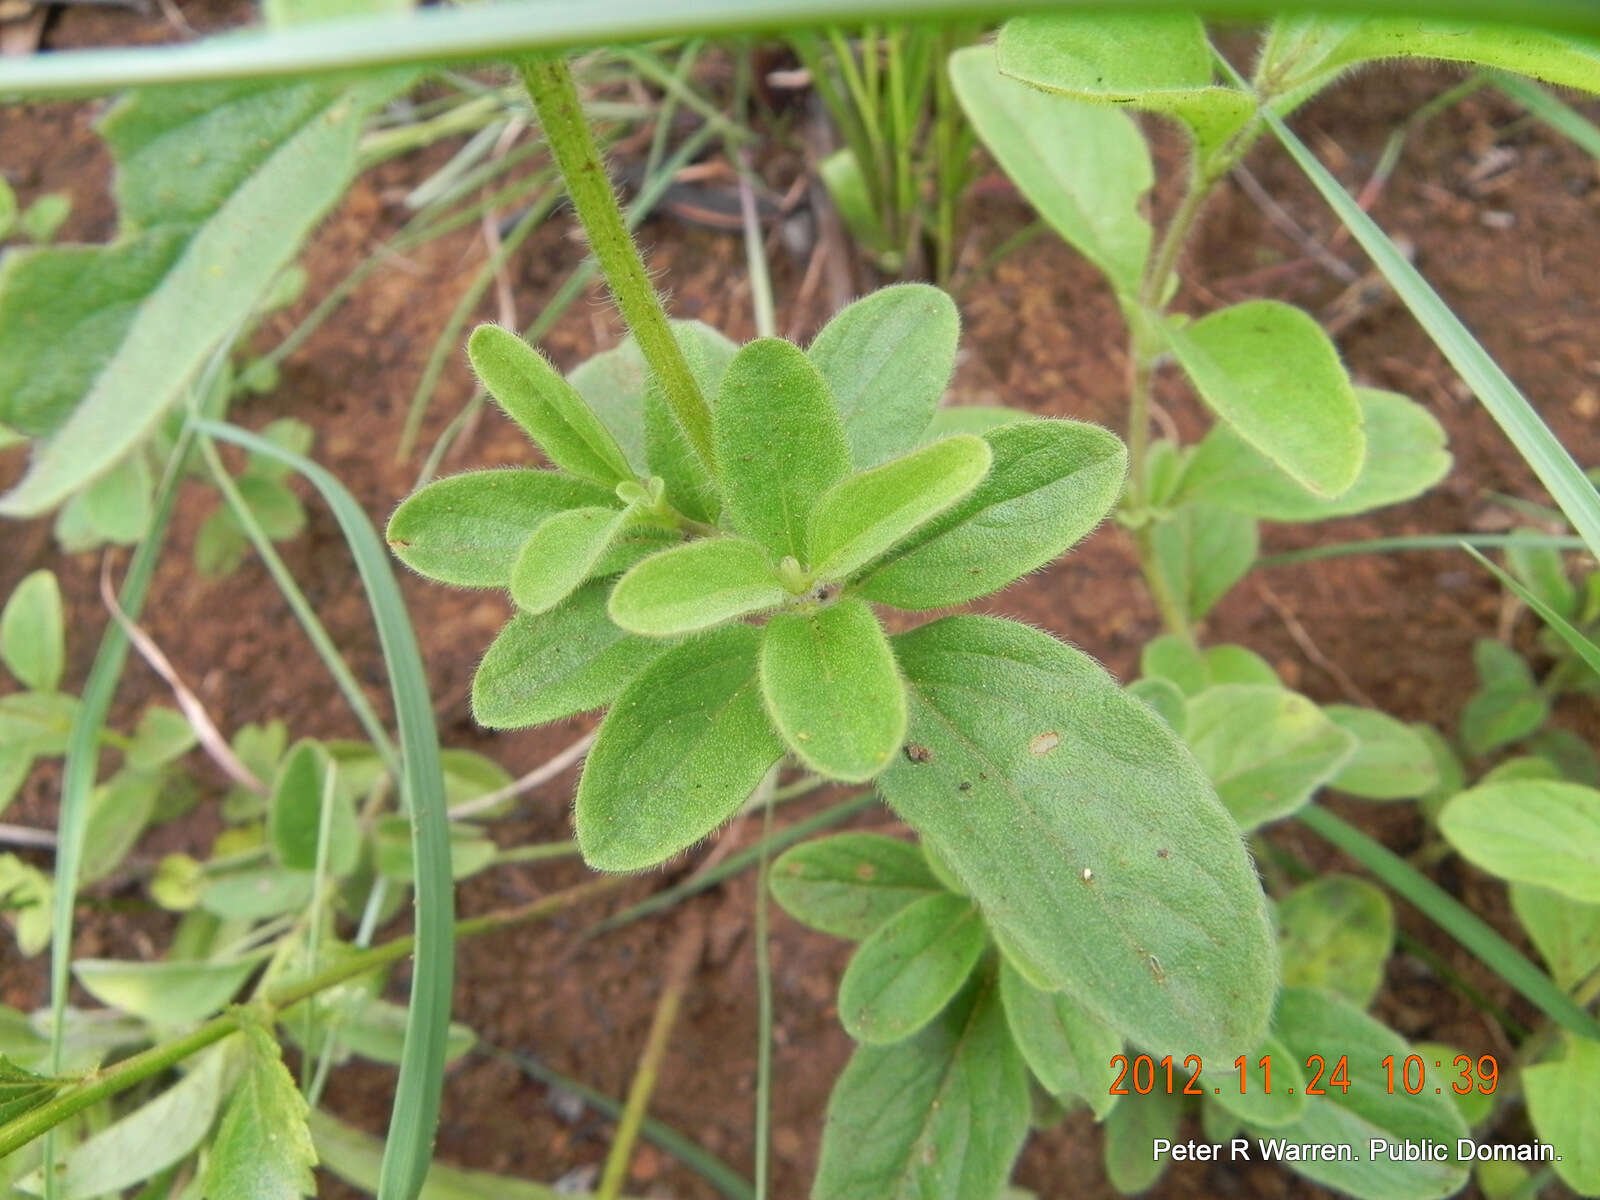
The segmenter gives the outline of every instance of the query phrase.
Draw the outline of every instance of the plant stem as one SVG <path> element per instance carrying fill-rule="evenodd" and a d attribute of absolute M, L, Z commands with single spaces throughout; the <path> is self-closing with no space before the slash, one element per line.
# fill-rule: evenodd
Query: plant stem
<path fill-rule="evenodd" d="M 618 306 L 662 390 L 663 397 L 698 457 L 709 470 L 714 466 L 709 409 L 667 322 L 666 314 L 627 228 L 580 103 L 571 74 L 562 58 L 542 56 L 523 60 L 518 67 L 590 246 Z"/>
<path fill-rule="evenodd" d="M 606 1162 L 601 1181 L 596 1192 L 596 1200 L 618 1200 L 625 1180 L 635 1144 L 667 1049 L 683 996 L 700 956 L 704 938 L 704 924 L 698 914 L 691 914 L 683 931 L 668 960 L 664 985 Z"/>
<path fill-rule="evenodd" d="M 237 1010 L 219 1015 L 184 1036 L 132 1056 L 62 1092 L 47 1103 L 0 1127 L 0 1160 L 87 1107 L 158 1074 L 236 1031 L 246 1018 Z M 269 1020 L 281 1011 L 328 988 L 391 965 L 411 955 L 416 939 L 408 934 L 346 958 L 305 979 L 272 988 L 259 1004 Z M 480 935 L 551 916 L 630 882 L 628 876 L 603 876 L 521 906 L 456 921 L 454 931 L 456 938 Z"/>

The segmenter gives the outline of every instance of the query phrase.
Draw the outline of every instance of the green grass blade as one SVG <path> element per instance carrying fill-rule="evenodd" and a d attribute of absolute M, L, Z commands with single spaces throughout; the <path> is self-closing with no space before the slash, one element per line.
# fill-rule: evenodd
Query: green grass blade
<path fill-rule="evenodd" d="M 1462 546 L 1467 551 L 1530 607 L 1596 673 L 1600 676 L 1600 648 L 1569 622 L 1519 581 L 1470 546 Z"/>
<path fill-rule="evenodd" d="M 111 621 L 106 627 L 84 686 L 70 732 L 65 756 L 59 803 L 53 898 L 50 979 L 50 1074 L 58 1075 L 62 1072 L 64 1015 L 68 1000 L 74 907 L 93 790 L 98 769 L 101 734 L 127 658 L 129 641 L 122 622 Z M 156 496 L 150 527 L 134 551 L 117 602 L 130 621 L 138 620 L 170 521 L 183 474 L 181 467 L 193 437 L 187 430 L 178 439 Z M 44 1151 L 46 1196 L 52 1200 L 57 1190 L 53 1133 L 47 1133 Z"/>
<path fill-rule="evenodd" d="M 1270 109 L 1262 109 L 1263 119 L 1389 282 L 1392 288 L 1484 405 L 1544 485 L 1592 552 L 1600 556 L 1600 494 L 1511 380 L 1402 253 L 1309 150 Z"/>
<path fill-rule="evenodd" d="M 1377 554 L 1409 551 L 1452 550 L 1464 547 L 1499 548 L 1515 544 L 1547 547 L 1559 550 L 1582 550 L 1586 548 L 1582 538 L 1568 535 L 1522 535 L 1514 537 L 1506 534 L 1445 534 L 1441 535 L 1412 535 L 1368 539 L 1314 546 L 1303 549 L 1262 556 L 1257 561 L 1257 566 L 1279 566 L 1328 558 L 1371 553 Z"/>
<path fill-rule="evenodd" d="M 415 959 L 403 1054 L 378 1193 L 380 1200 L 409 1200 L 421 1189 L 430 1161 L 440 1102 L 453 978 L 453 895 L 449 829 L 436 727 L 421 656 L 385 547 L 359 504 L 336 478 L 320 466 L 265 439 L 225 423 L 202 420 L 192 426 L 203 435 L 230 442 L 290 466 L 314 486 L 331 509 L 351 549 L 374 616 L 390 680 L 402 750 L 405 797 L 411 818 L 413 855 L 416 866 Z"/>
<path fill-rule="evenodd" d="M 545 0 L 531 3 L 430 7 L 403 17 L 344 18 L 262 34 L 228 34 L 185 44 L 155 48 L 82 50 L 24 56 L 0 64 L 0 96 L 85 96 L 140 86 L 229 79 L 305 77 L 381 66 L 503 60 L 529 52 L 702 34 L 765 33 L 873 21 L 981 21 L 1029 11 L 1108 7 L 1107 0 L 792 0 L 695 0 L 693 4 L 667 5 L 655 0 L 590 0 L 582 4 Z M 1217 17 L 1252 19 L 1297 13 L 1393 15 L 1394 8 L 1376 0 L 1122 0 L 1117 7 L 1172 11 L 1200 10 Z M 1556 32 L 1600 37 L 1600 8 L 1590 0 L 1525 0 L 1514 11 L 1521 23 Z M 1504 24 L 1508 9 L 1502 0 L 1406 0 L 1409 15 Z"/>
<path fill-rule="evenodd" d="M 1497 88 L 1528 111 L 1595 157 L 1600 158 L 1600 127 L 1540 84 L 1522 77 L 1503 73 L 1495 73 L 1493 79 Z"/>
<path fill-rule="evenodd" d="M 306 597 L 227 471 L 211 442 L 203 440 L 199 448 L 215 483 L 236 520 L 252 543 L 282 595 L 355 715 L 392 774 L 398 778 L 402 772 L 399 755 L 384 726 Z"/>
<path fill-rule="evenodd" d="M 1560 1026 L 1581 1037 L 1600 1039 L 1600 1022 L 1580 1007 L 1547 976 L 1482 920 L 1398 856 L 1322 807 L 1311 804 L 1295 815 L 1297 820 L 1356 860 L 1388 887 L 1408 901 Z"/>

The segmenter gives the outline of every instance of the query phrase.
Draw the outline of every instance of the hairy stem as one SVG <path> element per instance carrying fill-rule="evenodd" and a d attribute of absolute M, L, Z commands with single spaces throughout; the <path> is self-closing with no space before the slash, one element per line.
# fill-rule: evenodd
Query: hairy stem
<path fill-rule="evenodd" d="M 24 1114 L 0 1128 L 0 1160 L 84 1109 L 163 1072 L 239 1029 L 243 1020 L 260 1018 L 254 1011 L 248 1016 L 237 1010 L 221 1014 L 182 1037 L 138 1053 L 62 1091 L 47 1103 Z M 346 958 L 305 979 L 276 986 L 251 1010 L 263 1009 L 269 1021 L 280 1011 L 331 987 L 398 962 L 413 953 L 416 939 L 408 934 Z M 628 876 L 603 876 L 528 904 L 457 921 L 453 929 L 457 938 L 483 934 L 554 915 L 629 882 Z"/>
<path fill-rule="evenodd" d="M 571 74 L 562 58 L 537 56 L 519 63 L 520 72 L 587 239 L 621 313 L 662 389 L 662 395 L 697 456 L 710 469 L 714 462 L 709 408 L 668 325 L 666 314 L 628 230 L 581 106 Z"/>

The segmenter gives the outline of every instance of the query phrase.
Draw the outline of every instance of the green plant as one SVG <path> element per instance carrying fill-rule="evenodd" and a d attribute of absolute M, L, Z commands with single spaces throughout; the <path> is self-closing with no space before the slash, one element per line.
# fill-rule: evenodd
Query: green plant
<path fill-rule="evenodd" d="M 577 792 L 577 843 L 499 852 L 473 822 L 515 787 L 492 762 L 440 752 L 415 640 L 373 529 L 291 425 L 252 435 L 221 421 L 233 337 L 358 158 L 343 122 L 404 82 L 401 75 L 140 95 L 107 126 L 114 146 L 226 111 L 257 134 L 229 187 L 199 172 L 195 204 L 161 227 L 127 157 L 124 240 L 79 254 L 99 287 L 123 255 L 164 260 L 94 323 L 63 307 L 41 344 L 15 315 L 68 260 L 43 250 L 7 257 L 0 280 L 0 351 L 17 347 L 5 419 L 42 443 L 7 511 L 34 514 L 127 472 L 148 503 L 119 603 L 136 620 L 184 472 L 202 466 L 228 504 L 207 542 L 254 545 L 350 701 L 370 741 L 290 740 L 283 724 L 248 727 L 207 750 L 240 768 L 211 859 L 167 858 L 148 881 L 154 901 L 184 915 L 167 962 L 73 963 L 77 980 L 115 1016 L 78 1014 L 66 1006 L 73 897 L 96 863 L 97 756 L 131 628 L 108 631 L 78 705 L 51 699 L 60 677 L 54 586 L 30 577 L 0 620 L 0 651 L 27 692 L 0 714 L 61 708 L 65 740 L 0 739 L 0 781 L 25 756 L 65 752 L 57 877 L 17 876 L 18 930 L 50 906 L 54 996 L 48 1020 L 0 1013 L 0 1159 L 45 1194 L 198 1187 L 206 1195 L 306 1193 L 313 1156 L 384 1197 L 511 1184 L 428 1167 L 443 1064 L 472 1040 L 449 1020 L 452 940 L 547 916 L 616 885 L 609 877 L 513 910 L 452 922 L 451 881 L 495 862 L 579 852 L 602 872 L 640 871 L 673 857 L 746 808 L 771 810 L 785 766 L 807 769 L 787 790 L 868 782 L 917 833 L 920 845 L 855 832 L 793 846 L 771 869 L 771 892 L 801 921 L 861 943 L 840 984 L 840 1017 L 861 1046 L 835 1089 L 814 1196 L 999 1196 L 1027 1131 L 1081 1100 L 1104 1122 L 1107 1175 L 1132 1192 L 1160 1174 L 1146 1146 L 1174 1133 L 1188 1103 L 1170 1087 L 1141 1095 L 1137 1059 L 1276 1065 L 1279 1088 L 1199 1097 L 1204 1131 L 1319 1144 L 1365 1137 L 1450 1143 L 1494 1116 L 1481 1097 L 1377 1095 L 1365 1071 L 1454 1048 L 1413 1046 L 1367 1014 L 1397 933 L 1384 892 L 1337 874 L 1264 896 L 1243 836 L 1276 862 L 1260 828 L 1296 814 L 1456 936 L 1551 1019 L 1522 1045 L 1518 1081 L 1539 1131 L 1572 1147 L 1562 1178 L 1593 1191 L 1594 1140 L 1579 1118 L 1600 1035 L 1590 1012 L 1595 791 L 1515 760 L 1470 787 L 1438 737 L 1368 708 L 1315 704 L 1244 646 L 1200 644 L 1205 616 L 1257 561 L 1258 521 L 1315 521 L 1413 498 L 1450 469 L 1442 429 L 1409 399 L 1352 385 L 1331 342 L 1304 312 L 1264 299 L 1192 318 L 1174 311 L 1183 248 L 1212 190 L 1264 130 L 1290 141 L 1279 117 L 1350 66 L 1382 53 L 1464 59 L 1592 86 L 1595 54 L 1546 34 L 1512 42 L 1412 21 L 1276 22 L 1249 85 L 1217 85 L 1205 31 L 1192 17 L 1021 18 L 989 46 L 956 51 L 949 81 L 979 135 L 1050 224 L 1104 272 L 1129 322 L 1128 447 L 1096 427 L 991 407 L 941 406 L 959 335 L 954 304 L 938 289 L 903 284 L 856 301 L 804 348 L 769 336 L 738 347 L 707 325 L 668 322 L 611 191 L 567 67 L 548 55 L 518 64 L 551 151 L 631 338 L 564 376 L 516 333 L 485 325 L 467 343 L 474 369 L 552 468 L 467 472 L 423 486 L 392 515 L 388 545 L 412 568 L 452 586 L 506 589 L 518 611 L 485 655 L 471 697 L 480 722 L 512 728 L 607 708 Z M 1110 514 L 1129 533 L 1166 626 L 1127 687 L 1050 635 L 988 616 L 905 617 L 985 597 L 1063 553 Z M 398 739 L 385 730 L 272 547 L 272 506 L 250 496 L 295 470 L 329 503 L 358 563 L 391 675 Z M 1310 801 L 1323 789 L 1374 802 L 1421 799 L 1462 854 L 1536 894 L 1516 906 L 1554 981 L 1412 868 Z M 1485 395 L 1592 548 L 1597 503 L 1525 401 L 1372 228 L 1351 224 Z M 401 1066 L 391 1135 L 381 1152 L 313 1108 L 331 1063 L 348 1050 Z M 1297 1162 L 1294 1170 L 1354 1196 L 1442 1197 L 1467 1182 L 1460 1162 Z M 1143 210 L 1153 171 L 1139 130 L 1117 106 L 1173 114 L 1193 137 L 1189 189 L 1157 239 Z M 1549 561 L 1521 553 L 1516 585 L 1559 635 L 1565 688 L 1597 654 Z M 1218 420 L 1196 445 L 1149 439 L 1152 377 L 1173 363 Z M 1535 688 L 1497 651 L 1484 651 L 1487 748 L 1528 735 Z M 239 214 L 274 223 L 231 280 L 194 282 Z M 781 832 L 652 903 L 662 903 L 861 809 L 859 796 Z M 532 44 L 494 9 L 429 16 L 411 32 L 501 30 L 495 50 Z M 612 1167 L 625 1158 L 655 1071 L 648 1060 L 623 1111 Z M 417 934 L 367 946 L 414 884 Z M 385 969 L 415 954 L 408 1010 L 378 998 Z M 282 1065 L 278 1035 L 303 1051 L 300 1087 Z M 220 463 L 217 441 L 251 455 L 237 480 Z M 766 1194 L 763 1107 L 753 1194 Z M 201 47 L 195 61 L 241 65 L 228 48 Z M 373 53 L 328 36 L 344 64 Z"/>
<path fill-rule="evenodd" d="M 947 284 L 954 266 L 956 209 L 969 181 L 972 137 L 953 98 L 941 62 L 952 49 L 970 40 L 970 30 L 912 27 L 866 28 L 855 42 L 838 29 L 792 36 L 791 41 L 822 103 L 846 143 L 819 162 L 817 171 L 854 240 L 887 275 L 927 273 L 936 283 Z"/>

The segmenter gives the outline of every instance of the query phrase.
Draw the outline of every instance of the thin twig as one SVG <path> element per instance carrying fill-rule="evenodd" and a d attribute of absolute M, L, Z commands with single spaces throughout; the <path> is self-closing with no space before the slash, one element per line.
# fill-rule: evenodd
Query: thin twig
<path fill-rule="evenodd" d="M 594 742 L 596 733 L 592 732 L 578 739 L 547 761 L 505 787 L 461 803 L 448 810 L 451 820 L 461 820 L 494 808 L 557 777 L 582 758 Z"/>
<path fill-rule="evenodd" d="M 1266 584 L 1257 578 L 1256 587 L 1264 602 L 1278 614 L 1290 636 L 1308 658 L 1332 678 L 1347 698 L 1364 707 L 1373 708 L 1379 707 L 1340 666 L 1321 651 L 1286 603 Z"/>
<path fill-rule="evenodd" d="M 102 559 L 100 586 L 102 600 L 110 614 L 150 667 L 168 684 L 182 713 L 190 725 L 201 747 L 231 780 L 257 794 L 266 795 L 269 789 L 234 753 L 230 745 L 211 719 L 199 699 L 184 683 L 168 659 L 152 639 L 123 612 L 111 584 L 110 558 Z"/>
<path fill-rule="evenodd" d="M 1332 253 L 1296 220 L 1260 183 L 1245 165 L 1241 164 L 1232 169 L 1234 178 L 1241 188 L 1271 222 L 1291 239 L 1302 252 L 1314 260 L 1337 279 L 1346 284 L 1355 282 L 1359 274 L 1345 262 Z"/>
<path fill-rule="evenodd" d="M 0 824 L 0 844 L 53 850 L 58 845 L 55 831 L 11 824 Z"/>
<path fill-rule="evenodd" d="M 653 1093 L 682 999 L 701 956 L 704 938 L 704 917 L 692 908 L 685 913 L 684 928 L 667 959 L 663 987 L 607 1160 L 602 1178 L 596 1193 L 596 1200 L 616 1200 L 624 1183 L 635 1143 Z"/>

